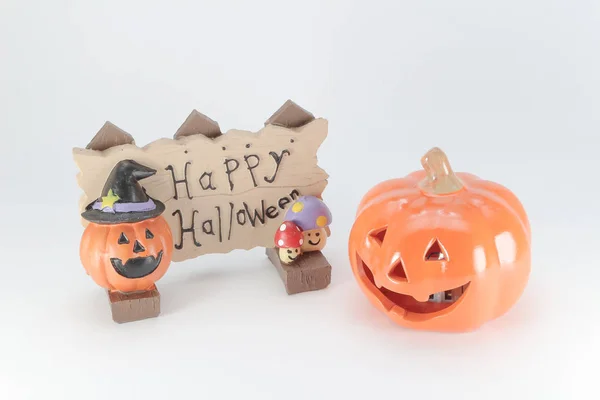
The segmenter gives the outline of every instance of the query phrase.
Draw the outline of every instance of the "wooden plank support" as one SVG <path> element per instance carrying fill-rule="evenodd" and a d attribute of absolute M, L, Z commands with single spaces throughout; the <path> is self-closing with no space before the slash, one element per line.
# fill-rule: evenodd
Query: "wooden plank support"
<path fill-rule="evenodd" d="M 325 256 L 319 251 L 308 252 L 299 257 L 298 261 L 288 264 L 281 263 L 276 248 L 267 248 L 266 253 L 269 259 L 277 270 L 284 284 L 286 290 L 289 295 L 305 292 L 325 289 L 331 283 L 331 274 L 332 268 Z"/>
<path fill-rule="evenodd" d="M 158 317 L 160 313 L 160 294 L 154 284 L 152 289 L 145 291 L 125 294 L 117 291 L 108 291 L 108 295 L 110 303 L 113 320 L 118 323 L 126 323 L 151 318 Z"/>

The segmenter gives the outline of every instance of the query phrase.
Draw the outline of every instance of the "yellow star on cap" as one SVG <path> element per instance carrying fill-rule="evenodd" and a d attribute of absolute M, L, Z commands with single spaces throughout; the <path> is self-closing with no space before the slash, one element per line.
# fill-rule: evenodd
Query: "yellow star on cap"
<path fill-rule="evenodd" d="M 112 208 L 114 204 L 116 201 L 120 200 L 120 197 L 113 192 L 111 188 L 106 196 L 102 197 L 102 207 L 103 209 L 107 207 Z"/>

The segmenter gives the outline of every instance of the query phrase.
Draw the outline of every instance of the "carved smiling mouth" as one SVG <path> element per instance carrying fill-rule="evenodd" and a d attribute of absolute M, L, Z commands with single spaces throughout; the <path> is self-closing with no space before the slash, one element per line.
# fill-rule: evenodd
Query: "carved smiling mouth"
<path fill-rule="evenodd" d="M 406 313 L 425 314 L 435 313 L 447 309 L 452 306 L 457 304 L 463 297 L 469 286 L 469 282 L 461 286 L 431 294 L 426 302 L 421 302 L 412 297 L 412 296 L 392 291 L 384 287 L 378 288 L 375 282 L 372 272 L 361 259 L 357 255 L 358 261 L 358 266 L 361 278 L 372 291 L 378 291 L 388 300 L 395 305 L 406 311 Z"/>
<path fill-rule="evenodd" d="M 161 249 L 157 257 L 153 256 L 130 258 L 123 264 L 122 260 L 118 258 L 111 258 L 110 260 L 113 267 L 118 274 L 129 279 L 141 278 L 150 274 L 156 270 L 160 264 L 164 252 Z"/>
<path fill-rule="evenodd" d="M 294 257 L 292 257 L 288 255 L 288 257 L 287 255 L 288 259 L 292 261 L 296 260 L 298 256 Z"/>
<path fill-rule="evenodd" d="M 318 245 L 319 243 L 320 245 L 321 239 L 320 239 L 315 243 L 314 243 L 310 240 L 308 240 L 308 243 L 314 246 Z"/>

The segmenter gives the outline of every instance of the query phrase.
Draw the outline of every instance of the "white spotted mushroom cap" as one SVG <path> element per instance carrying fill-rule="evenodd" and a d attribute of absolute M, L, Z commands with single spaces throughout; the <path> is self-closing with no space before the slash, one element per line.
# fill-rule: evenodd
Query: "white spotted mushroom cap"
<path fill-rule="evenodd" d="M 302 246 L 303 242 L 303 234 L 301 229 L 294 223 L 289 221 L 284 221 L 280 226 L 275 234 L 274 240 L 276 247 L 281 248 L 298 248 Z"/>
<path fill-rule="evenodd" d="M 332 216 L 329 209 L 322 200 L 314 196 L 301 196 L 291 206 L 286 213 L 285 220 L 293 222 L 305 231 L 323 228 L 330 225 L 332 221 Z"/>

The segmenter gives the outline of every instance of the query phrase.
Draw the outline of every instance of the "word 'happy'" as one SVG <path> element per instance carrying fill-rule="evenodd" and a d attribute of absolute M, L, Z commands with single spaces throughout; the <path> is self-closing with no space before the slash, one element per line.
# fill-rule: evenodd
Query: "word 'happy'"
<path fill-rule="evenodd" d="M 247 171 L 246 177 L 251 178 L 254 187 L 258 187 L 261 180 L 254 170 L 260 165 L 261 160 L 258 154 L 250 154 L 243 156 L 243 161 L 233 158 L 225 158 L 224 163 L 224 171 L 227 177 L 230 192 L 232 192 L 235 186 L 233 176 L 234 172 L 238 171 L 243 162 Z M 262 176 L 262 180 L 268 184 L 274 184 L 284 157 L 290 155 L 290 151 L 286 149 L 280 152 L 270 151 L 268 155 L 272 158 L 273 170 L 272 174 L 266 176 Z M 168 165 L 165 169 L 171 172 L 174 190 L 174 195 L 173 197 L 176 201 L 179 197 L 177 188 L 179 184 L 184 184 L 186 193 L 188 199 L 192 199 L 189 189 L 188 174 L 188 166 L 192 164 L 192 161 L 187 161 L 184 166 L 184 175 L 183 179 L 176 179 L 175 172 L 173 165 Z M 200 187 L 205 191 L 213 191 L 218 189 L 212 182 L 213 171 L 204 171 L 199 179 Z"/>

